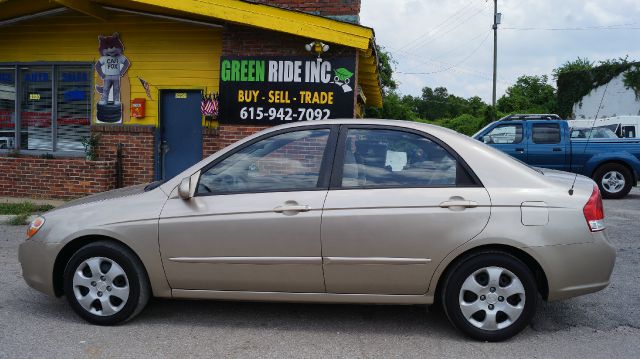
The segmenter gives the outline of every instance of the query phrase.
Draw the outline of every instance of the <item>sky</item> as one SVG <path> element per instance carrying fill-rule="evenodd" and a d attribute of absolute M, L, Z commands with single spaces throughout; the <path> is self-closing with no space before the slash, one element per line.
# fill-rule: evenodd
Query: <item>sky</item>
<path fill-rule="evenodd" d="M 493 1 L 479 0 L 362 0 L 361 25 L 374 27 L 377 43 L 385 47 L 396 60 L 394 77 L 399 83 L 399 93 L 419 96 L 423 87 L 446 87 L 450 93 L 463 97 L 480 96 L 486 103 L 491 103 L 492 91 L 493 34 L 491 27 L 493 20 Z M 548 75 L 552 85 L 552 70 L 568 61 L 581 57 L 596 61 L 629 56 L 629 59 L 640 60 L 640 0 L 519 0 L 498 0 L 498 12 L 502 13 L 502 21 L 498 31 L 498 59 L 497 92 L 499 99 L 520 75 Z"/>

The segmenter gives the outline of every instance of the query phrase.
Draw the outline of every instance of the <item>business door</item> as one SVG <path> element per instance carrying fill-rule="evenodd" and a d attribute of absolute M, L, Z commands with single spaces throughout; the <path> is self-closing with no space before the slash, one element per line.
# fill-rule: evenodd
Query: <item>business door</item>
<path fill-rule="evenodd" d="M 159 146 L 160 166 L 160 177 L 164 179 L 171 178 L 192 165 L 202 159 L 202 118 L 200 110 L 201 92 L 197 90 L 162 90 L 160 97 L 160 120 L 161 138 Z"/>

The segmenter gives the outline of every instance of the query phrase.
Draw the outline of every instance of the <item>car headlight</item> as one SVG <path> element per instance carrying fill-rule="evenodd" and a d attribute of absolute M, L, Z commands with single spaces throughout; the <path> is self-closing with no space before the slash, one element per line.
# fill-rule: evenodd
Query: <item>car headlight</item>
<path fill-rule="evenodd" d="M 41 216 L 38 216 L 31 222 L 27 231 L 27 239 L 29 239 L 38 232 L 40 228 L 44 225 L 45 221 L 45 218 Z"/>

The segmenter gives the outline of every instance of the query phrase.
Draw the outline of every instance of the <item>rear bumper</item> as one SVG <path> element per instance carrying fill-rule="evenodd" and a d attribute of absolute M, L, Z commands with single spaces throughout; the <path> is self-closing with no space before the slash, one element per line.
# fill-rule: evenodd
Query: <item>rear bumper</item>
<path fill-rule="evenodd" d="M 59 243 L 47 243 L 40 240 L 35 240 L 31 239 L 24 242 L 19 246 L 19 259 L 22 269 L 23 277 L 27 284 L 33 288 L 46 294 L 53 296 L 55 295 L 53 284 L 53 272 L 54 262 L 59 250 Z"/>
<path fill-rule="evenodd" d="M 615 262 L 616 250 L 607 240 L 606 231 L 593 233 L 594 242 L 575 244 L 525 248 L 533 257 L 538 259 L 546 275 L 549 289 L 548 296 L 549 301 L 561 300 L 599 291 L 608 286 Z"/>

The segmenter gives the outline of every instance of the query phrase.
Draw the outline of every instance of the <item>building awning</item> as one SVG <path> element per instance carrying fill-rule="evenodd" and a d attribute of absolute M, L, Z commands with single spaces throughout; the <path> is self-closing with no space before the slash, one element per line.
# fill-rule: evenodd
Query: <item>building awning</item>
<path fill-rule="evenodd" d="M 21 19 L 54 12 L 62 8 L 69 8 L 104 21 L 108 21 L 110 7 L 192 19 L 200 21 L 214 20 L 254 27 L 298 36 L 353 48 L 359 51 L 359 68 L 358 75 L 359 83 L 366 98 L 368 106 L 382 107 L 382 94 L 379 75 L 377 54 L 375 48 L 375 36 L 372 28 L 344 22 L 302 12 L 284 9 L 272 6 L 237 0 L 34 0 L 27 1 L 19 0 L 0 0 L 0 24 L 8 24 Z"/>

